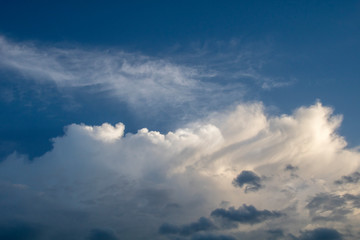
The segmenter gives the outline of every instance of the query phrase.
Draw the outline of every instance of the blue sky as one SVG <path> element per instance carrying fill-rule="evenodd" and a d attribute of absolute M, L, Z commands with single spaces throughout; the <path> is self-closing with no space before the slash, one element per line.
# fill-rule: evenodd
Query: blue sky
<path fill-rule="evenodd" d="M 360 5 L 359 1 L 231 1 L 109 1 L 1 1 L 0 16 L 0 186 L 6 199 L 0 206 L 4 210 L 23 206 L 16 211 L 7 210 L 0 220 L 0 235 L 15 239 L 54 239 L 139 239 L 149 235 L 153 239 L 324 239 L 358 239 L 359 183 L 359 131 L 360 113 L 357 107 L 359 101 Z M 285 195 L 264 204 L 264 196 L 271 196 L 278 191 Z M 85 223 L 73 228 L 67 220 L 82 218 Z M 49 210 L 61 220 L 47 221 Z M 20 196 L 23 200 L 17 203 L 12 201 Z"/>

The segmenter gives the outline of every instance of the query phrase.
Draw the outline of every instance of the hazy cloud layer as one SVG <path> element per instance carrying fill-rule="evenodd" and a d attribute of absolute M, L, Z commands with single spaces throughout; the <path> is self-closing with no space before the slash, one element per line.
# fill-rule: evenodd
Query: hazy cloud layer
<path fill-rule="evenodd" d="M 335 181 L 359 171 L 360 157 L 358 150 L 346 148 L 346 141 L 335 132 L 341 123 L 341 116 L 332 115 L 332 109 L 318 103 L 297 109 L 291 115 L 271 116 L 267 115 L 261 103 L 241 104 L 230 111 L 212 114 L 207 117 L 166 134 L 141 128 L 136 134 L 124 134 L 124 125 L 120 123 L 114 126 L 105 123 L 100 126 L 92 126 L 73 124 L 66 127 L 64 136 L 53 139 L 53 149 L 30 163 L 25 156 L 13 154 L 0 164 L 1 210 L 0 222 L 19 221 L 36 226 L 36 239 L 94 239 L 98 236 L 105 236 L 109 239 L 165 239 L 177 236 L 181 239 L 224 239 L 319 239 L 323 236 L 333 236 L 338 239 L 359 239 L 359 187 L 355 184 L 336 184 Z M 245 193 L 232 183 L 244 170 L 266 178 L 266 186 L 259 191 Z M 290 165 L 296 167 L 296 177 L 292 176 L 294 171 L 283 171 Z M 241 183 L 259 183 L 258 179 L 253 174 L 251 179 Z M 163 234 L 158 233 L 164 223 Z M 229 220 L 227 225 L 221 220 Z M 326 218 L 332 221 L 321 221 Z"/>

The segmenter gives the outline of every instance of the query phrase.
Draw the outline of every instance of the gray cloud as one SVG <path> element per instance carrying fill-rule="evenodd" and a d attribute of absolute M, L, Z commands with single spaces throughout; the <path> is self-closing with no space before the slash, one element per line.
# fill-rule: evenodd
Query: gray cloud
<path fill-rule="evenodd" d="M 245 187 L 244 192 L 246 193 L 250 191 L 257 191 L 264 186 L 261 183 L 261 178 L 253 172 L 244 170 L 233 180 L 233 184 L 234 186 L 242 188 L 244 185 Z"/>
<path fill-rule="evenodd" d="M 360 172 L 355 172 L 350 175 L 344 176 L 342 176 L 340 180 L 336 180 L 334 183 L 339 185 L 344 184 L 350 183 L 355 184 L 359 182 L 360 180 Z"/>
<path fill-rule="evenodd" d="M 313 230 L 311 230 L 303 231 L 299 237 L 295 237 L 292 239 L 299 240 L 342 240 L 343 238 L 342 236 L 337 230 L 329 228 L 317 228 Z"/>
<path fill-rule="evenodd" d="M 197 221 L 189 224 L 183 225 L 179 227 L 175 225 L 169 224 L 164 224 L 160 226 L 159 231 L 160 234 L 177 234 L 186 236 L 191 235 L 197 232 L 202 231 L 206 231 L 216 229 L 215 225 L 214 224 L 210 219 L 203 217 L 202 217 Z"/>
<path fill-rule="evenodd" d="M 299 168 L 290 164 L 286 165 L 286 166 L 284 170 L 287 171 L 297 171 Z"/>
<path fill-rule="evenodd" d="M 358 195 L 349 194 L 345 194 L 343 197 L 348 201 L 351 202 L 353 207 L 356 208 L 360 208 L 360 194 Z"/>
<path fill-rule="evenodd" d="M 224 235 L 207 234 L 196 234 L 198 235 L 194 235 L 191 239 L 192 240 L 236 240 L 236 238 L 232 236 Z"/>
<path fill-rule="evenodd" d="M 344 219 L 349 214 L 353 212 L 354 208 L 360 208 L 360 195 L 344 194 L 346 195 L 338 195 L 326 193 L 320 193 L 313 197 L 306 206 L 307 210 L 308 209 L 313 221 L 339 221 Z"/>
<path fill-rule="evenodd" d="M 278 211 L 261 210 L 257 210 L 254 206 L 250 205 L 245 205 L 245 204 L 237 209 L 233 208 L 235 207 L 230 207 L 228 210 L 221 208 L 214 210 L 211 214 L 211 216 L 218 217 L 231 221 L 237 222 L 243 224 L 256 224 L 271 219 L 278 218 L 284 215 L 284 214 Z"/>
<path fill-rule="evenodd" d="M 267 232 L 269 235 L 267 239 L 268 240 L 273 240 L 282 239 L 284 236 L 284 231 L 281 229 L 270 229 L 272 230 L 267 230 Z"/>
<path fill-rule="evenodd" d="M 118 239 L 112 231 L 100 229 L 92 229 L 89 238 L 86 239 L 88 240 L 116 240 Z"/>
<path fill-rule="evenodd" d="M 0 225 L 0 239 L 9 240 L 33 240 L 40 239 L 42 231 L 44 230 L 40 228 L 40 227 L 33 224 L 22 222 L 13 222 L 13 221 L 8 223 Z"/>

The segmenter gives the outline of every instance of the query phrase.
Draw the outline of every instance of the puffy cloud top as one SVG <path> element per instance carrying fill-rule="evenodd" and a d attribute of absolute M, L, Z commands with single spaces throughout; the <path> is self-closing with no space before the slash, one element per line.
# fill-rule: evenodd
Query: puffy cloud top
<path fill-rule="evenodd" d="M 340 179 L 345 182 L 345 177 L 359 171 L 360 155 L 357 150 L 346 148 L 346 142 L 336 131 L 341 122 L 341 116 L 332 116 L 332 109 L 318 102 L 312 106 L 298 108 L 292 115 L 268 116 L 261 103 L 242 104 L 230 111 L 213 114 L 208 117 L 166 134 L 144 128 L 133 134 L 124 134 L 124 125 L 120 123 L 114 126 L 106 123 L 100 126 L 90 126 L 73 124 L 65 128 L 65 135 L 53 139 L 53 149 L 30 163 L 25 156 L 13 154 L 0 164 L 0 186 L 2 194 L 0 224 L 14 217 L 43 228 L 37 239 L 57 239 L 67 232 L 66 239 L 81 239 L 105 235 L 110 239 L 162 239 L 176 235 L 189 239 L 238 239 L 253 239 L 255 235 L 267 238 L 276 230 L 281 229 L 281 236 L 297 236 L 301 239 L 314 239 L 318 236 L 340 236 L 344 239 L 357 239 L 360 229 L 356 223 L 360 220 L 358 198 L 360 191 L 356 184 L 339 184 L 334 182 Z M 247 195 L 233 185 L 260 189 L 264 181 L 266 187 Z M 230 227 L 221 223 L 221 219 L 236 223 Z M 329 231 L 308 232 L 322 228 L 335 230 Z M 105 233 L 93 229 L 108 229 Z"/>

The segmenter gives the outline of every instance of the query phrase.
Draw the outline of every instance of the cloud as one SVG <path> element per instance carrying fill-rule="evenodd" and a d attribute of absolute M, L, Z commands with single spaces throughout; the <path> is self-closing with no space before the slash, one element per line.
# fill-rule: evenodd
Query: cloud
<path fill-rule="evenodd" d="M 0 68 L 13 72 L 26 79 L 31 79 L 39 83 L 54 83 L 62 93 L 72 89 L 82 89 L 86 92 L 96 92 L 106 96 L 115 98 L 128 104 L 132 109 L 137 111 L 151 109 L 149 112 L 164 110 L 163 108 L 185 109 L 192 113 L 211 106 L 217 106 L 225 104 L 230 104 L 234 101 L 241 99 L 244 89 L 242 84 L 221 84 L 208 80 L 214 77 L 214 73 L 209 74 L 200 68 L 173 63 L 166 59 L 153 58 L 137 53 L 128 53 L 116 50 L 101 49 L 60 48 L 46 46 L 42 44 L 29 42 L 19 43 L 13 42 L 0 35 Z M 2 95 L 8 102 L 14 99 L 5 91 Z"/>
<path fill-rule="evenodd" d="M 280 217 L 284 215 L 280 212 L 276 211 L 262 210 L 258 210 L 253 206 L 249 205 L 249 206 L 245 204 L 237 209 L 236 210 L 233 206 L 227 210 L 222 208 L 216 209 L 212 211 L 211 216 L 218 217 L 231 221 L 237 222 L 243 224 L 253 224 L 260 223 L 267 220 Z"/>
<path fill-rule="evenodd" d="M 261 178 L 251 171 L 248 171 L 244 170 L 233 180 L 233 184 L 234 186 L 242 188 L 244 185 L 245 187 L 245 188 L 244 192 L 246 193 L 250 191 L 257 191 L 261 188 L 263 187 L 261 183 Z"/>
<path fill-rule="evenodd" d="M 183 225 L 180 227 L 174 225 L 168 224 L 164 224 L 160 226 L 159 231 L 160 234 L 178 234 L 186 236 L 200 231 L 204 231 L 211 230 L 216 228 L 212 221 L 211 220 L 204 217 L 202 217 L 196 222 L 195 222 L 185 225 Z"/>
<path fill-rule="evenodd" d="M 182 62 L 189 62 L 196 66 L 199 62 L 203 63 L 217 75 L 214 77 L 224 81 L 224 79 L 240 81 L 244 81 L 255 87 L 259 87 L 264 90 L 267 90 L 292 85 L 295 79 L 285 79 L 284 77 L 274 76 L 269 77 L 269 71 L 267 74 L 263 74 L 263 70 L 268 64 L 272 62 L 274 58 L 278 58 L 280 56 L 272 50 L 271 44 L 261 43 L 247 42 L 240 39 L 233 38 L 229 41 L 209 41 L 193 43 L 190 50 L 180 46 L 177 50 L 177 52 L 181 51 L 180 56 L 176 55 L 174 56 Z"/>
<path fill-rule="evenodd" d="M 34 240 L 39 238 L 41 234 L 41 229 L 40 227 L 33 224 L 21 222 L 11 222 L 4 224 L 0 225 L 0 239 L 13 240 Z"/>
<path fill-rule="evenodd" d="M 344 184 L 350 183 L 355 184 L 359 182 L 360 180 L 360 172 L 355 172 L 350 175 L 346 176 L 342 176 L 340 180 L 336 180 L 334 183 L 339 185 Z"/>
<path fill-rule="evenodd" d="M 88 240 L 117 240 L 118 238 L 110 231 L 99 229 L 93 229 L 91 231 L 90 238 L 89 236 Z"/>
<path fill-rule="evenodd" d="M 293 166 L 290 164 L 288 164 L 287 166 L 286 164 L 285 171 L 297 171 L 298 169 L 298 167 L 294 166 Z"/>
<path fill-rule="evenodd" d="M 343 197 L 353 205 L 353 208 L 360 208 L 360 194 L 356 195 L 350 194 L 345 194 Z"/>
<path fill-rule="evenodd" d="M 221 235 L 205 234 L 198 234 L 200 235 L 196 235 L 191 238 L 193 240 L 234 240 L 237 238 L 231 237 L 233 236 Z"/>
<path fill-rule="evenodd" d="M 270 236 L 266 239 L 268 240 L 272 240 L 281 239 L 284 237 L 284 231 L 281 229 L 270 229 L 272 230 L 268 230 L 267 232 Z"/>
<path fill-rule="evenodd" d="M 337 133 L 342 117 L 332 114 L 332 109 L 318 102 L 313 105 L 298 108 L 290 115 L 270 116 L 260 102 L 240 104 L 230 110 L 211 114 L 207 117 L 187 124 L 166 134 L 144 128 L 135 133 L 124 134 L 124 124 L 111 125 L 106 123 L 99 126 L 90 126 L 83 124 L 72 124 L 66 127 L 62 136 L 52 139 L 53 149 L 42 156 L 30 161 L 25 156 L 14 153 L 0 163 L 1 223 L 17 217 L 23 221 L 46 226 L 47 231 L 41 233 L 42 239 L 87 239 L 92 229 L 112 229 L 115 234 L 125 239 L 160 239 L 176 237 L 188 239 L 197 235 L 231 236 L 242 239 L 264 239 L 272 237 L 269 231 L 283 228 L 284 236 L 297 233 L 304 229 L 320 228 L 335 229 L 340 234 L 351 233 L 354 239 L 358 239 L 360 230 L 356 223 L 360 222 L 358 211 L 360 191 L 356 184 L 333 184 L 337 180 L 359 171 L 360 157 L 358 150 L 346 148 L 346 141 Z M 247 194 L 235 188 L 232 183 L 245 168 L 259 176 L 266 176 L 266 188 Z M 283 170 L 286 165 L 297 166 L 296 178 L 289 176 L 289 172 Z M 331 221 L 320 220 L 314 221 L 317 217 L 330 217 Z M 165 223 L 172 223 L 163 227 L 163 234 L 159 234 L 159 227 Z M 234 224 L 230 226 L 223 224 L 224 220 Z M 236 209 L 227 206 L 241 206 Z M 256 177 L 246 183 L 256 181 Z M 64 233 L 71 233 L 64 238 Z"/>
<path fill-rule="evenodd" d="M 336 230 L 335 229 L 323 228 L 319 228 L 312 230 L 308 230 L 301 233 L 301 235 L 297 238 L 294 239 L 301 240 L 339 240 L 343 239 L 342 235 Z"/>
<path fill-rule="evenodd" d="M 355 196 L 350 194 L 346 194 L 342 196 L 341 195 L 337 195 L 326 193 L 320 193 L 313 197 L 305 207 L 310 210 L 310 215 L 313 221 L 339 221 L 343 220 L 348 214 L 353 212 L 355 208 L 359 208 L 359 196 Z"/>

